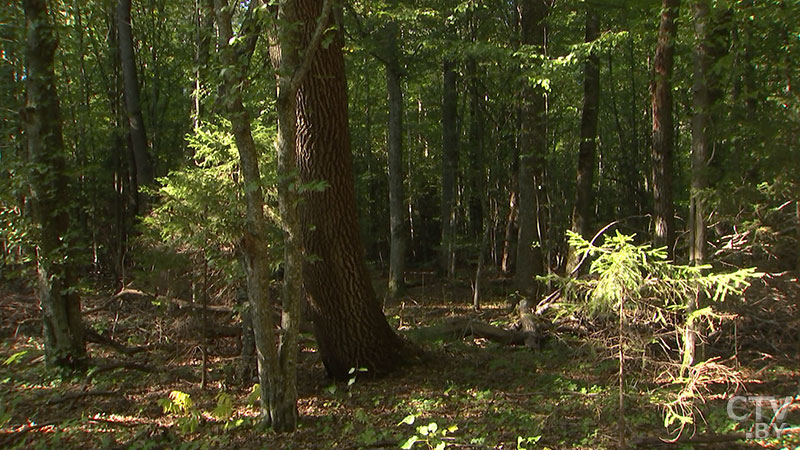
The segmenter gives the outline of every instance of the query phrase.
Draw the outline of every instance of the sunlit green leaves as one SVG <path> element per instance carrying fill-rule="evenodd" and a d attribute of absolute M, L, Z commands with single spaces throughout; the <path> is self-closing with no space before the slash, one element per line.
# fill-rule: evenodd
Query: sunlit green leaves
<path fill-rule="evenodd" d="M 229 262 L 236 262 L 231 256 L 242 233 L 245 215 L 243 197 L 245 187 L 239 168 L 238 152 L 228 124 L 205 123 L 187 137 L 188 145 L 194 152 L 193 165 L 174 171 L 160 180 L 162 186 L 154 193 L 160 201 L 144 222 L 150 231 L 157 233 L 162 241 L 173 246 L 180 252 L 188 251 L 204 253 L 213 261 L 222 257 Z M 263 189 L 271 205 L 276 205 L 274 152 L 263 151 L 261 164 L 264 179 L 259 187 Z M 275 129 L 265 127 L 257 123 L 254 129 L 254 138 L 261 149 L 270 149 Z"/>

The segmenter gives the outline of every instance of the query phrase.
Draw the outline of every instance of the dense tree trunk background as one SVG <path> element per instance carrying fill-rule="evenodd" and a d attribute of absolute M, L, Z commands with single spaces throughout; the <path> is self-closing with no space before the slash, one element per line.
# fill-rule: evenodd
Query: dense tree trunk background
<path fill-rule="evenodd" d="M 443 92 L 442 103 L 442 126 L 441 199 L 441 211 L 440 215 L 441 225 L 440 268 L 449 277 L 453 277 L 455 268 L 455 219 L 454 215 L 457 185 L 457 171 L 459 156 L 458 147 L 457 110 L 457 92 L 456 88 L 457 74 L 454 60 L 447 58 L 443 60 L 442 69 Z"/>
<path fill-rule="evenodd" d="M 655 242 L 656 246 L 666 246 L 670 257 L 674 257 L 675 234 L 674 217 L 673 185 L 674 133 L 672 79 L 674 59 L 675 21 L 681 0 L 663 0 L 660 24 L 654 62 L 654 78 L 652 86 L 652 167 L 652 181 L 654 201 L 654 212 Z"/>
<path fill-rule="evenodd" d="M 152 184 L 154 180 L 153 162 L 149 151 L 141 105 L 139 89 L 139 82 L 134 51 L 131 21 L 131 0 L 118 0 L 117 7 L 117 20 L 118 40 L 123 80 L 125 104 L 128 118 L 130 146 L 134 156 L 136 182 L 139 187 L 148 186 Z M 141 200 L 145 198 L 139 194 L 140 203 L 138 207 L 142 208 Z"/>
<path fill-rule="evenodd" d="M 591 238 L 592 221 L 594 201 L 594 187 L 593 183 L 596 160 L 598 117 L 598 109 L 600 97 L 600 72 L 598 50 L 590 52 L 584 65 L 584 95 L 581 125 L 577 172 L 576 195 L 573 210 L 571 227 L 572 231 L 587 239 Z M 585 43 L 592 43 L 599 37 L 599 18 L 596 11 L 590 10 L 586 12 Z M 577 267 L 579 259 L 573 248 L 569 247 L 565 272 L 570 273 Z"/>
<path fill-rule="evenodd" d="M 404 280 L 409 231 L 407 217 L 406 197 L 404 188 L 405 174 L 403 156 L 403 137 L 404 131 L 403 118 L 404 112 L 402 78 L 402 71 L 398 38 L 399 31 L 396 23 L 392 20 L 386 27 L 385 31 L 386 47 L 385 55 L 387 59 L 386 74 L 388 97 L 388 163 L 389 185 L 390 231 L 391 240 L 388 291 L 389 297 L 396 297 L 403 292 L 405 285 Z"/>

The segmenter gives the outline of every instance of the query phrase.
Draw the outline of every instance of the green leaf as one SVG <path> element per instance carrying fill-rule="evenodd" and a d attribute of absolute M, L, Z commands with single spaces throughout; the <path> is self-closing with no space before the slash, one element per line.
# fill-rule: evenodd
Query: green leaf
<path fill-rule="evenodd" d="M 399 421 L 398 425 L 404 424 L 411 425 L 415 422 L 415 415 L 411 414 L 408 414 L 400 423 Z"/>
<path fill-rule="evenodd" d="M 28 352 L 28 350 L 24 350 L 19 352 L 18 352 L 11 355 L 7 358 L 4 360 L 3 365 L 8 366 L 17 362 L 21 360 L 23 356 L 25 356 Z"/>
<path fill-rule="evenodd" d="M 416 435 L 409 437 L 401 446 L 401 449 L 407 450 L 412 448 L 417 441 L 418 443 L 419 437 Z"/>

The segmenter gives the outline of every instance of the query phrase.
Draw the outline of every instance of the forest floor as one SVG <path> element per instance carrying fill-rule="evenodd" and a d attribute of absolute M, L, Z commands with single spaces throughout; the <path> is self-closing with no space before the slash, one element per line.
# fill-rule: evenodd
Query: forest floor
<path fill-rule="evenodd" d="M 334 384 L 327 379 L 311 335 L 303 335 L 303 348 L 298 369 L 300 428 L 292 434 L 278 434 L 255 427 L 257 410 L 252 404 L 251 381 L 239 382 L 236 375 L 241 341 L 235 334 L 236 316 L 223 305 L 204 320 L 228 335 L 201 343 L 197 315 L 160 297 L 112 297 L 108 295 L 84 295 L 85 320 L 91 329 L 124 345 L 127 354 L 91 342 L 88 347 L 93 367 L 80 378 L 69 378 L 44 369 L 39 305 L 30 291 L 20 287 L 0 287 L 0 448 L 188 448 L 343 449 L 397 448 L 414 435 L 420 437 L 414 448 L 514 449 L 537 448 L 617 448 L 621 423 L 618 392 L 619 370 L 616 350 L 596 339 L 556 332 L 538 349 L 503 345 L 477 338 L 424 342 L 429 357 L 422 363 L 403 368 L 393 375 L 375 380 L 357 371 L 352 382 Z M 756 318 L 736 319 L 736 326 L 721 329 L 736 333 L 735 345 L 735 355 L 725 360 L 740 384 L 725 379 L 710 388 L 700 409 L 704 423 L 687 427 L 682 438 L 717 440 L 717 448 L 798 448 L 800 435 L 788 432 L 780 439 L 726 441 L 731 432 L 745 432 L 754 421 L 752 415 L 741 425 L 727 415 L 727 398 L 735 388 L 739 395 L 793 396 L 800 403 L 800 362 L 797 357 L 800 292 L 796 275 L 784 273 L 762 278 L 747 291 L 744 302 Z M 506 327 L 514 322 L 506 279 L 492 279 L 480 313 L 472 310 L 469 282 L 445 283 L 433 281 L 432 274 L 415 274 L 412 286 L 401 300 L 385 305 L 389 321 L 404 333 L 458 316 Z M 637 355 L 626 360 L 624 429 L 625 439 L 651 449 L 655 444 L 640 437 L 668 437 L 658 398 L 671 387 Z M 781 422 L 795 428 L 800 424 L 800 408 L 795 403 Z M 201 386 L 203 348 L 207 352 L 205 388 Z"/>

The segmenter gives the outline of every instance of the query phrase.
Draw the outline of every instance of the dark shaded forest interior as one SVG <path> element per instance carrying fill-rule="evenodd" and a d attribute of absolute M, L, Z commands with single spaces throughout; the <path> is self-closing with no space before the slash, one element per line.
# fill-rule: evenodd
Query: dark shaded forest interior
<path fill-rule="evenodd" d="M 413 449 L 800 448 L 800 93 L 800 3 L 794 1 L 712 0 L 383 0 L 379 2 L 319 0 L 20 0 L 0 10 L 0 448 L 228 449 Z"/>

